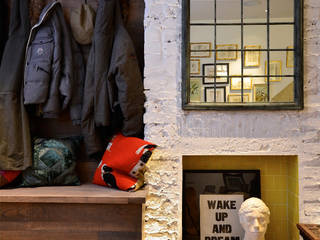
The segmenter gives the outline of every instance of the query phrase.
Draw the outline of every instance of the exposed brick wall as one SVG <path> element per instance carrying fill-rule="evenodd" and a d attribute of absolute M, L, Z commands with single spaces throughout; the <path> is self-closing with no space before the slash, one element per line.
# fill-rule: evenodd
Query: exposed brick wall
<path fill-rule="evenodd" d="M 145 17 L 145 84 L 147 100 L 144 120 L 146 125 L 145 130 L 146 138 L 160 146 L 153 157 L 147 176 L 150 188 L 150 194 L 146 203 L 145 232 L 145 239 L 181 239 L 182 199 L 182 156 L 191 154 L 204 155 L 235 154 L 250 155 L 299 155 L 300 215 L 300 222 L 320 223 L 320 75 L 320 0 L 305 0 L 304 21 L 304 66 L 305 70 L 304 89 L 305 109 L 301 111 L 183 111 L 181 105 L 181 0 L 147 0 L 146 4 Z"/>

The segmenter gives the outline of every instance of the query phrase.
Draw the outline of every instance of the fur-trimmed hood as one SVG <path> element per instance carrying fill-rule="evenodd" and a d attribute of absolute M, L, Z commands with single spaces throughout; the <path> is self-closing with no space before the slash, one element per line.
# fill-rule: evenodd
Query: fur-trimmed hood
<path fill-rule="evenodd" d="M 39 20 L 39 18 L 43 9 L 45 6 L 45 1 L 41 0 L 29 0 L 29 17 L 31 25 L 32 26 L 34 26 Z"/>

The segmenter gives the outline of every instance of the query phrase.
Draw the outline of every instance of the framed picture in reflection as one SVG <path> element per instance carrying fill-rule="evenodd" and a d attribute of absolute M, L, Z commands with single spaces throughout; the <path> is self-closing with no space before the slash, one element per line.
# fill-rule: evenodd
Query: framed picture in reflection
<path fill-rule="evenodd" d="M 205 102 L 215 102 L 214 97 L 215 95 L 216 97 L 216 102 L 219 103 L 226 102 L 226 87 L 224 86 L 218 86 L 216 87 L 206 87 L 204 88 L 205 92 L 204 91 Z"/>
<path fill-rule="evenodd" d="M 238 56 L 237 52 L 238 46 L 237 44 L 222 44 L 220 45 L 216 45 L 216 59 L 219 60 L 237 60 Z M 220 50 L 227 50 L 225 51 L 218 51 Z"/>
<path fill-rule="evenodd" d="M 239 76 L 240 77 L 236 76 L 238 77 L 231 77 L 231 81 L 230 88 L 232 90 L 241 90 L 241 77 Z M 252 78 L 250 77 L 244 77 L 243 80 L 243 88 L 244 90 L 248 90 L 252 89 Z"/>
<path fill-rule="evenodd" d="M 214 64 L 211 63 L 207 64 L 203 64 L 202 66 L 204 78 L 203 76 L 203 84 L 228 84 L 229 82 L 229 64 L 227 63 L 218 63 Z M 214 77 L 216 73 L 216 78 L 214 78 Z"/>
<path fill-rule="evenodd" d="M 245 51 L 244 58 L 244 67 L 259 67 L 260 65 L 260 51 Z M 261 46 L 259 45 L 248 45 L 243 48 L 246 50 L 251 50 L 256 49 L 260 50 L 261 48 Z"/>
<path fill-rule="evenodd" d="M 200 102 L 201 100 L 201 88 L 202 90 L 201 78 L 194 78 L 190 77 L 190 102 Z"/>
<path fill-rule="evenodd" d="M 211 53 L 212 47 L 211 42 L 191 42 L 190 45 L 190 57 L 193 58 L 209 58 L 211 57 Z"/>
<path fill-rule="evenodd" d="M 229 94 L 228 97 L 228 102 L 231 103 L 240 103 L 242 102 L 241 99 L 241 94 Z M 250 94 L 248 93 L 244 93 L 243 96 L 243 102 L 251 102 L 250 101 Z"/>
<path fill-rule="evenodd" d="M 190 59 L 190 74 L 194 74 L 196 75 L 200 74 L 200 59 Z"/>
<path fill-rule="evenodd" d="M 270 77 L 269 78 L 270 81 L 281 81 L 282 77 L 278 75 L 281 75 L 282 73 L 282 62 L 279 60 L 271 60 L 269 64 L 270 69 L 269 72 Z M 265 75 L 268 75 L 268 63 L 266 60 L 265 65 Z M 267 82 L 267 77 L 266 80 Z M 277 76 L 275 76 L 276 74 Z"/>
<path fill-rule="evenodd" d="M 287 47 L 286 58 L 286 67 L 289 68 L 293 68 L 294 66 L 294 51 L 292 51 L 290 50 L 295 48 L 293 46 L 289 46 Z"/>
<path fill-rule="evenodd" d="M 268 102 L 268 93 L 267 84 L 255 84 L 253 88 L 254 90 L 253 97 L 253 101 L 256 102 Z"/>

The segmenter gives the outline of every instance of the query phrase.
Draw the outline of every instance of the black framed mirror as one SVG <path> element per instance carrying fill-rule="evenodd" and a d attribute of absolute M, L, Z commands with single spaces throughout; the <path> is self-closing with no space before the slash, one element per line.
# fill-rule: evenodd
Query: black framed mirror
<path fill-rule="evenodd" d="M 211 110 L 254 109 L 268 109 L 272 110 L 285 109 L 299 110 L 303 108 L 303 0 L 183 0 L 183 19 L 182 70 L 182 107 L 186 110 Z"/>

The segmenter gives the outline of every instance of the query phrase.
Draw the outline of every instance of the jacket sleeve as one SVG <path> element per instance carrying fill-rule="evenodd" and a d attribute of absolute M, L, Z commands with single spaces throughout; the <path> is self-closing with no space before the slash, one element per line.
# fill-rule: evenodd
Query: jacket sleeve
<path fill-rule="evenodd" d="M 75 41 L 76 40 L 72 39 L 72 43 L 73 61 L 74 86 L 73 88 L 71 101 L 70 106 L 70 118 L 75 126 L 81 124 L 81 114 L 83 99 L 84 81 L 85 75 L 85 71 L 84 60 L 80 49 L 78 45 Z"/>
<path fill-rule="evenodd" d="M 111 74 L 114 78 L 116 89 L 109 89 L 109 96 L 112 96 L 113 109 L 119 104 L 123 118 L 122 133 L 127 136 L 137 136 L 141 134 L 143 130 L 143 124 L 144 102 L 145 99 L 143 91 L 143 84 L 134 47 L 129 35 L 123 27 L 119 28 L 114 43 L 110 70 Z M 110 81 L 111 77 L 109 77 L 109 86 L 113 85 Z"/>
<path fill-rule="evenodd" d="M 50 84 L 49 96 L 47 101 L 42 108 L 44 117 L 54 118 L 58 117 L 62 110 L 66 109 L 68 106 L 72 97 L 73 79 L 72 52 L 71 37 L 70 32 L 64 18 L 62 8 L 60 4 L 56 6 L 54 14 L 52 16 L 52 24 L 54 39 L 54 54 L 52 62 L 52 67 L 51 74 L 52 78 Z"/>
<path fill-rule="evenodd" d="M 95 44 L 93 43 L 90 51 L 87 64 L 85 80 L 84 85 L 83 100 L 83 104 L 81 118 L 81 131 L 84 138 L 86 149 L 87 154 L 90 156 L 98 152 L 103 151 L 103 145 L 100 138 L 95 125 L 94 118 L 94 96 L 95 90 L 94 92 L 95 87 L 94 82 L 94 66 Z"/>
<path fill-rule="evenodd" d="M 42 109 L 43 113 L 43 117 L 48 118 L 57 118 L 61 111 L 61 102 L 59 94 L 59 90 L 61 75 L 61 60 L 62 52 L 61 43 L 62 39 L 60 23 L 58 18 L 56 14 L 53 14 L 51 19 L 50 24 L 52 31 L 53 40 L 52 47 L 53 45 L 52 61 L 47 65 L 51 65 L 51 70 L 47 70 L 50 72 L 50 82 L 48 88 L 49 90 L 47 99 L 45 103 L 43 104 Z"/>
<path fill-rule="evenodd" d="M 66 23 L 61 6 L 59 6 L 58 10 L 57 8 L 57 13 L 61 27 L 62 41 L 62 51 L 61 62 L 62 60 L 61 67 L 61 79 L 59 89 L 60 93 L 64 98 L 63 97 L 62 109 L 66 109 L 68 106 L 72 97 L 72 92 L 74 84 L 73 72 L 72 45 L 72 38 L 70 30 Z"/>

